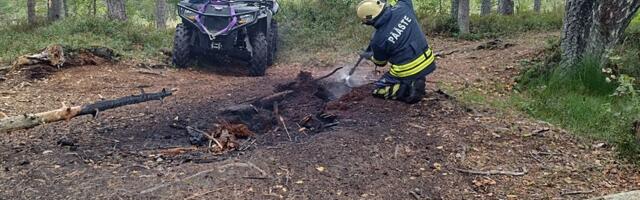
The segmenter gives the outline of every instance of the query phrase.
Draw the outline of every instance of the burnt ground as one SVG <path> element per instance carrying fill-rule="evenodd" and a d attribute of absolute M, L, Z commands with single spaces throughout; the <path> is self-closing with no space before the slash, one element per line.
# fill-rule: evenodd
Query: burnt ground
<path fill-rule="evenodd" d="M 281 103 L 279 111 L 288 127 L 290 139 L 279 122 L 251 139 L 242 140 L 239 149 L 221 154 L 208 152 L 206 147 L 169 155 L 165 150 L 179 147 L 192 148 L 187 131 L 170 126 L 178 121 L 203 130 L 212 130 L 219 119 L 221 110 L 273 93 L 275 86 L 291 82 L 300 70 L 312 71 L 315 77 L 328 72 L 330 68 L 319 68 L 310 63 L 281 64 L 270 69 L 266 77 L 231 76 L 238 70 L 170 69 L 156 69 L 163 74 L 139 73 L 139 68 L 127 62 L 73 67 L 58 71 L 41 80 L 10 79 L 0 83 L 0 111 L 10 115 L 45 111 L 65 104 L 80 105 L 94 101 L 139 93 L 140 86 L 147 91 L 156 91 L 162 88 L 178 88 L 179 92 L 162 102 L 150 102 L 104 112 L 97 118 L 83 117 L 1 135 L 0 144 L 0 199 L 249 199 L 578 199 L 640 188 L 640 178 L 638 169 L 617 159 L 612 146 L 596 141 L 576 138 L 562 129 L 546 123 L 530 119 L 513 109 L 507 112 L 482 105 L 470 105 L 458 100 L 456 95 L 467 90 L 483 91 L 487 98 L 502 98 L 509 91 L 520 60 L 535 57 L 542 48 L 544 39 L 556 35 L 547 33 L 526 35 L 504 40 L 516 46 L 494 49 L 475 49 L 482 41 L 474 42 L 437 38 L 431 40 L 435 49 L 460 50 L 438 60 L 440 69 L 429 79 L 428 94 L 422 102 L 412 105 L 376 99 L 369 96 L 369 86 L 362 86 L 333 102 L 319 101 L 307 90 L 303 90 Z M 322 112 L 338 116 L 339 125 L 316 131 L 297 128 L 296 120 Z M 496 175 L 489 176 L 464 173 L 460 170 L 497 170 L 527 173 L 522 176 Z M 465 88 L 447 92 L 455 97 L 436 92 L 438 87 Z M 361 68 L 361 73 L 371 70 L 370 66 Z"/>

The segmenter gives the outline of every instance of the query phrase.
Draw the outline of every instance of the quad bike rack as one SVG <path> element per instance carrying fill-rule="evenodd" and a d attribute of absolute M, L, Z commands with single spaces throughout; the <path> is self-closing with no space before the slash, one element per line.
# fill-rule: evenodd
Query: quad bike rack
<path fill-rule="evenodd" d="M 187 10 L 196 14 L 195 19 L 195 25 L 204 33 L 208 35 L 210 40 L 213 41 L 217 36 L 228 33 L 231 30 L 238 24 L 238 16 L 245 14 L 238 14 L 232 5 L 235 3 L 240 3 L 249 2 L 258 3 L 265 0 L 208 0 L 205 4 L 201 5 L 198 10 L 182 5 L 178 5 L 180 14 L 184 14 L 185 10 Z M 224 28 L 214 33 L 213 33 L 203 24 L 202 19 L 203 15 L 205 17 L 230 17 L 231 19 L 228 25 Z M 228 6 L 230 11 L 228 15 L 207 13 L 206 12 L 210 5 L 219 6 Z"/>

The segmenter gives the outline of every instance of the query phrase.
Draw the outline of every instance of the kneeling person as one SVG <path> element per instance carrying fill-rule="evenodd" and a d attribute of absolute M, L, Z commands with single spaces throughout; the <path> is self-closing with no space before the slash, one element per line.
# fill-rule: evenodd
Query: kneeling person
<path fill-rule="evenodd" d="M 373 91 L 373 95 L 380 98 L 398 100 L 411 104 L 419 102 L 425 94 L 426 76 L 433 72 L 436 68 L 435 57 L 419 24 L 414 10 L 412 0 L 398 0 L 397 5 L 391 6 L 379 0 L 364 0 L 357 7 L 357 14 L 364 24 L 372 26 L 376 29 L 367 51 L 361 55 L 370 60 L 379 66 L 384 66 L 391 62 L 390 72 L 385 73 L 382 78 L 375 82 L 376 89 Z"/>

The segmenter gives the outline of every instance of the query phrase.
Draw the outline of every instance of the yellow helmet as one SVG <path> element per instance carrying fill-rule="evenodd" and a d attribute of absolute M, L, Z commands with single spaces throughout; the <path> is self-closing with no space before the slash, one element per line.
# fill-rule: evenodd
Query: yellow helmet
<path fill-rule="evenodd" d="M 375 19 L 383 10 L 385 6 L 385 3 L 379 0 L 364 0 L 358 4 L 357 9 L 357 14 L 359 18 L 364 22 L 362 23 L 371 23 L 373 19 Z"/>

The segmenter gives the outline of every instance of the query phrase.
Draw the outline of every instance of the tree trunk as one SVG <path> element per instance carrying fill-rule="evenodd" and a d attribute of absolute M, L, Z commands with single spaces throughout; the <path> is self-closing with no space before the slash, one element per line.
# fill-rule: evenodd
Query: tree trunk
<path fill-rule="evenodd" d="M 109 19 L 113 20 L 126 21 L 127 19 L 126 11 L 125 0 L 105 0 L 107 6 L 107 10 Z"/>
<path fill-rule="evenodd" d="M 167 5 L 166 0 L 156 0 L 156 7 L 155 11 L 156 25 L 158 29 L 166 29 L 166 21 Z"/>
<path fill-rule="evenodd" d="M 534 0 L 534 12 L 539 13 L 541 12 L 541 2 L 542 4 L 541 0 Z"/>
<path fill-rule="evenodd" d="M 502 1 L 500 9 L 500 13 L 503 15 L 513 15 L 514 11 L 514 1 L 512 0 L 500 0 Z"/>
<path fill-rule="evenodd" d="M 56 21 L 62 18 L 63 16 L 63 9 L 62 0 L 48 0 L 48 20 L 51 21 Z"/>
<path fill-rule="evenodd" d="M 450 12 L 452 20 L 453 19 L 457 19 L 458 17 L 459 1 L 461 0 L 451 0 L 451 12 Z"/>
<path fill-rule="evenodd" d="M 461 34 L 467 34 L 470 32 L 469 29 L 469 10 L 470 12 L 469 0 L 459 0 L 459 4 L 458 15 L 457 21 L 460 33 Z"/>
<path fill-rule="evenodd" d="M 63 5 L 64 17 L 69 17 L 69 12 L 67 0 L 62 0 Z"/>
<path fill-rule="evenodd" d="M 30 25 L 34 25 L 37 23 L 36 8 L 36 1 L 34 0 L 28 0 L 27 3 L 27 12 L 28 22 Z"/>
<path fill-rule="evenodd" d="M 492 8 L 493 4 L 492 0 L 482 0 L 481 7 L 481 15 L 484 16 L 490 15 L 491 13 Z"/>
<path fill-rule="evenodd" d="M 94 16 L 96 16 L 97 8 L 97 0 L 93 0 L 92 5 L 92 16 L 96 17 Z"/>
<path fill-rule="evenodd" d="M 566 14 L 563 27 L 561 47 L 563 51 L 563 66 L 567 67 L 576 64 L 585 55 L 595 56 L 597 58 L 603 58 L 620 42 L 627 27 L 640 7 L 640 0 L 610 0 L 606 1 L 590 0 L 567 0 L 566 5 Z M 607 60 L 602 60 L 603 64 Z"/>

